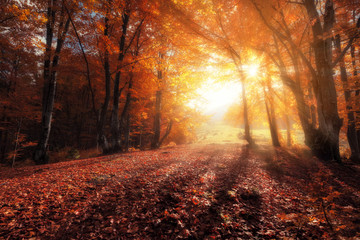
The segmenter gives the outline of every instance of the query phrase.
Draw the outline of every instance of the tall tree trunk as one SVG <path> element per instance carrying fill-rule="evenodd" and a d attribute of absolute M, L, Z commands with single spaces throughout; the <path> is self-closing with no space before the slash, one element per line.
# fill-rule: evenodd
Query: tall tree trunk
<path fill-rule="evenodd" d="M 303 3 L 306 9 L 308 16 L 312 28 L 313 40 L 312 46 L 314 51 L 316 70 L 312 67 L 312 61 L 306 58 L 296 43 L 292 40 L 290 31 L 285 24 L 285 30 L 271 25 L 255 1 L 251 1 L 266 25 L 281 41 L 287 41 L 292 51 L 289 56 L 300 56 L 303 61 L 307 66 L 312 76 L 312 83 L 317 104 L 318 123 L 319 127 L 317 130 L 309 121 L 308 106 L 305 104 L 304 97 L 299 81 L 292 81 L 287 74 L 283 74 L 284 70 L 283 65 L 276 62 L 280 70 L 282 79 L 292 90 L 295 96 L 298 105 L 299 115 L 305 136 L 305 142 L 311 149 L 314 155 L 322 159 L 327 160 L 335 159 L 336 161 L 340 161 L 339 146 L 339 134 L 342 122 L 338 115 L 336 90 L 332 70 L 333 65 L 332 60 L 331 32 L 335 18 L 333 0 L 326 0 L 325 7 L 324 22 L 322 26 L 319 13 L 316 7 L 315 0 L 304 0 Z M 300 113 L 301 109 L 306 111 L 306 113 Z M 298 65 L 294 64 L 295 72 Z M 288 46 L 284 47 L 288 50 Z"/>
<path fill-rule="evenodd" d="M 251 136 L 250 129 L 249 119 L 248 114 L 248 108 L 246 96 L 245 84 L 243 80 L 242 83 L 242 90 L 243 108 L 244 126 L 245 135 L 244 137 L 246 141 L 247 141 L 250 146 L 254 145 L 254 142 Z"/>
<path fill-rule="evenodd" d="M 110 99 L 110 89 L 111 77 L 109 59 L 109 51 L 108 46 L 106 43 L 105 49 L 104 60 L 105 82 L 105 93 L 104 102 L 100 111 L 98 119 L 97 132 L 97 137 L 98 145 L 102 150 L 103 153 L 108 153 L 109 149 L 108 143 L 104 132 L 104 128 L 106 119 L 106 115 Z M 104 34 L 105 38 L 108 38 L 109 24 L 109 20 L 107 16 L 105 16 L 105 23 Z"/>
<path fill-rule="evenodd" d="M 277 147 L 278 147 L 282 146 L 280 144 L 278 131 L 278 127 L 275 113 L 274 100 L 272 96 L 273 95 L 268 96 L 270 97 L 269 100 L 270 112 L 272 127 L 272 133 L 273 145 Z M 271 93 L 272 90 L 270 83 L 269 85 L 268 83 L 268 88 Z"/>
<path fill-rule="evenodd" d="M 162 91 L 160 90 L 159 89 L 156 93 L 155 111 L 154 122 L 154 135 L 152 140 L 151 147 L 152 149 L 156 149 L 160 147 L 159 142 L 160 144 L 160 135 L 161 117 L 161 109 Z M 159 75 L 161 75 L 160 73 Z"/>
<path fill-rule="evenodd" d="M 130 141 L 130 130 L 131 132 L 130 125 L 130 114 L 127 114 L 126 124 L 124 130 L 124 140 L 125 142 L 124 151 L 127 152 L 129 151 Z"/>
<path fill-rule="evenodd" d="M 163 72 L 162 68 L 163 68 L 162 64 L 163 66 L 162 58 L 163 60 L 163 55 L 160 51 L 159 54 L 159 60 L 160 60 L 159 64 L 159 68 L 157 72 L 159 74 L 157 75 L 158 81 L 158 90 L 156 91 L 155 110 L 154 121 L 154 125 L 153 129 L 154 133 L 153 138 L 151 144 L 151 149 L 156 149 L 160 147 L 160 143 L 161 125 L 161 110 L 162 98 L 163 78 Z"/>
<path fill-rule="evenodd" d="M 281 79 L 283 82 L 283 84 L 289 87 L 294 95 L 296 103 L 297 109 L 298 114 L 301 125 L 304 132 L 305 140 L 305 144 L 311 148 L 310 146 L 313 146 L 318 132 L 311 122 L 311 113 L 308 105 L 306 104 L 303 91 L 302 90 L 299 82 L 296 82 L 290 79 L 290 77 L 286 74 L 280 66 L 281 75 Z M 296 75 L 298 75 L 296 67 L 295 69 Z"/>
<path fill-rule="evenodd" d="M 315 128 L 317 127 L 317 119 L 316 108 L 313 100 L 314 100 L 313 94 L 313 90 L 311 84 L 311 82 L 310 81 L 308 89 L 309 95 L 308 94 L 310 104 L 311 121 L 312 126 Z"/>
<path fill-rule="evenodd" d="M 285 88 L 283 88 L 283 99 L 285 108 L 285 112 L 284 116 L 285 120 L 287 135 L 287 145 L 289 148 L 292 144 L 291 129 L 291 128 L 289 116 L 288 110 L 289 112 L 288 106 L 288 102 L 287 100 Z"/>
<path fill-rule="evenodd" d="M 161 146 L 165 139 L 168 137 L 171 132 L 173 124 L 173 120 L 170 120 L 168 123 L 167 128 L 164 135 L 163 136 L 160 140 L 159 145 Z"/>
<path fill-rule="evenodd" d="M 233 49 L 229 43 L 229 52 L 232 58 L 233 62 L 237 68 L 240 76 L 240 81 L 242 85 L 242 90 L 243 108 L 244 128 L 244 138 L 248 143 L 251 147 L 255 145 L 255 143 L 251 136 L 250 129 L 250 124 L 248 114 L 248 108 L 246 96 L 245 81 L 244 69 L 243 69 L 241 56 Z"/>
<path fill-rule="evenodd" d="M 278 130 L 275 116 L 274 111 L 274 107 L 272 101 L 273 101 L 272 97 L 267 94 L 266 95 L 265 85 L 263 88 L 264 96 L 264 100 L 267 114 L 269 126 L 270 134 L 271 134 L 272 144 L 275 147 L 280 147 L 280 143 L 278 135 Z M 268 89 L 270 92 L 270 88 L 268 85 Z"/>
<path fill-rule="evenodd" d="M 36 164 L 43 164 L 48 163 L 47 147 L 51 128 L 51 122 L 53 110 L 55 96 L 56 90 L 56 68 L 59 62 L 59 55 L 61 51 L 70 23 L 70 19 L 68 18 L 64 26 L 64 7 L 62 8 L 61 15 L 61 21 L 59 27 L 57 39 L 57 43 L 51 67 L 50 68 L 51 58 L 51 50 L 53 35 L 55 16 L 55 7 L 56 0 L 48 0 L 48 10 L 47 14 L 48 18 L 46 26 L 47 31 L 46 36 L 46 48 L 45 52 L 44 73 L 44 86 L 43 91 L 42 114 L 41 133 L 39 141 L 33 156 L 33 158 Z"/>
<path fill-rule="evenodd" d="M 4 131 L 1 131 L 0 129 L 0 163 L 3 163 L 4 161 L 4 154 L 5 156 L 4 152 L 5 142 L 3 139 Z"/>
<path fill-rule="evenodd" d="M 305 144 L 311 148 L 310 146 L 314 146 L 313 142 L 317 134 L 316 127 L 314 123 L 310 108 L 306 103 L 304 93 L 300 83 L 300 73 L 298 56 L 296 50 L 293 48 L 289 49 L 289 54 L 291 57 L 293 67 L 294 65 L 295 75 L 295 80 L 291 79 L 286 70 L 285 64 L 280 53 L 276 38 L 274 35 L 274 41 L 275 43 L 278 61 L 273 59 L 278 66 L 280 73 L 280 77 L 284 85 L 289 87 L 293 94 L 294 94 L 299 118 L 302 128 L 304 132 L 305 140 Z"/>
<path fill-rule="evenodd" d="M 112 144 L 111 148 L 113 152 L 116 152 L 121 150 L 121 137 L 119 119 L 119 102 L 121 93 L 120 88 L 120 83 L 121 73 L 120 69 L 117 69 L 117 72 L 115 78 L 114 85 L 113 106 L 111 118 L 112 140 L 111 142 Z M 125 10 L 124 11 L 122 18 L 123 22 L 122 29 L 122 33 L 119 45 L 118 67 L 119 66 L 120 67 L 125 56 L 125 43 L 127 30 L 130 17 L 129 11 Z"/>
<path fill-rule="evenodd" d="M 18 120 L 18 127 L 16 135 L 16 138 L 14 152 L 12 162 L 12 168 L 14 167 L 17 154 L 18 150 L 19 142 L 19 138 L 21 127 L 22 121 L 22 117 L 19 122 Z"/>
<path fill-rule="evenodd" d="M 360 127 L 359 129 L 360 123 L 360 114 L 359 107 L 358 105 L 356 111 L 355 109 L 354 120 L 355 128 L 357 140 L 358 140 L 358 148 L 360 151 Z M 351 47 L 351 53 L 353 72 L 353 76 L 354 78 L 358 78 L 358 72 L 356 66 L 355 47 L 353 44 Z M 360 93 L 360 89 L 356 89 L 355 94 L 355 102 L 359 102 Z M 360 56 L 360 50 L 359 48 L 359 52 L 358 56 Z"/>
<path fill-rule="evenodd" d="M 262 11 L 254 0 L 252 2 L 265 24 L 276 36 L 281 41 L 293 62 L 293 66 L 295 70 L 296 79 L 294 82 L 288 75 L 280 53 L 277 49 L 278 60 L 273 59 L 275 64 L 279 67 L 282 81 L 291 89 L 295 96 L 297 104 L 298 112 L 302 127 L 304 131 L 306 145 L 310 147 L 314 155 L 322 159 L 327 160 L 335 159 L 340 162 L 339 145 L 339 134 L 342 123 L 339 117 L 337 109 L 337 98 L 332 69 L 333 65 L 332 60 L 331 31 L 335 20 L 334 9 L 332 0 L 327 0 L 325 6 L 324 25 L 321 24 L 319 13 L 316 7 L 314 0 L 304 0 L 303 5 L 305 6 L 312 29 L 313 39 L 313 45 L 316 69 L 313 68 L 312 61 L 306 58 L 302 51 L 293 40 L 290 32 L 284 20 L 281 28 L 275 27 L 266 19 Z M 317 104 L 318 124 L 320 128 L 315 127 L 311 117 L 310 110 L 305 101 L 299 78 L 300 74 L 296 59 L 300 57 L 308 68 L 311 74 L 311 80 Z M 274 38 L 276 47 L 278 42 Z M 288 45 L 284 44 L 286 40 Z"/>
<path fill-rule="evenodd" d="M 8 130 L 4 129 L 5 130 L 0 130 L 0 163 L 5 163 L 5 157 L 7 152 L 8 138 Z M 4 112 L 4 115 L 1 120 L 1 122 L 6 122 L 7 120 L 7 118 Z"/>
<path fill-rule="evenodd" d="M 132 93 L 131 95 L 133 80 L 133 74 L 131 71 L 130 76 L 128 90 L 126 97 L 126 101 L 121 115 L 120 124 L 120 128 L 121 130 L 120 135 L 123 135 L 124 137 L 124 151 L 128 151 L 129 145 L 130 125 L 130 112 L 129 114 L 132 98 Z"/>
<path fill-rule="evenodd" d="M 7 130 L 6 129 L 3 133 L 0 144 L 1 156 L 1 162 L 4 163 L 6 162 L 6 155 L 8 151 L 9 145 L 9 131 Z"/>
<path fill-rule="evenodd" d="M 351 159 L 358 161 L 360 158 L 360 152 L 358 140 L 356 131 L 355 120 L 354 112 L 352 108 L 350 100 L 351 96 L 351 91 L 349 90 L 349 86 L 348 82 L 347 73 L 345 66 L 345 62 L 343 58 L 339 61 L 340 69 L 340 75 L 343 86 L 344 95 L 345 99 L 347 116 L 348 117 L 347 130 L 347 137 L 351 152 Z M 339 55 L 341 52 L 341 42 L 340 35 L 337 35 L 335 39 L 335 43 L 337 52 Z"/>
<path fill-rule="evenodd" d="M 333 0 L 327 0 L 325 4 L 324 25 L 321 24 L 319 15 L 314 0 L 305 0 L 304 3 L 306 9 L 310 20 L 314 22 L 312 25 L 313 41 L 316 69 L 316 78 L 312 79 L 319 85 L 314 90 L 317 102 L 319 129 L 318 133 L 311 147 L 315 155 L 323 159 L 340 161 L 339 144 L 339 134 L 342 123 L 341 119 L 339 118 L 337 104 L 337 97 L 332 68 L 332 47 L 331 32 L 335 19 Z"/>

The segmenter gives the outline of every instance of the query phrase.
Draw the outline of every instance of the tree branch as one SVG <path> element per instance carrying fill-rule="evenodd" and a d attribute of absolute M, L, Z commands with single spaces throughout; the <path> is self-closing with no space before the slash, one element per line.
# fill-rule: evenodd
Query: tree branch
<path fill-rule="evenodd" d="M 307 66 L 309 68 L 310 72 L 314 78 L 317 78 L 317 74 L 311 63 L 309 61 L 305 56 L 304 54 L 296 45 L 292 40 L 291 38 L 287 37 L 270 24 L 268 22 L 265 18 L 262 12 L 259 7 L 254 1 L 255 0 L 251 0 L 251 1 L 258 12 L 264 23 L 268 28 L 280 38 L 285 40 L 288 41 L 292 48 L 293 48 L 297 51 L 301 58 Z"/>
<path fill-rule="evenodd" d="M 83 55 L 84 60 L 86 64 L 87 73 L 87 77 L 89 88 L 91 94 L 92 102 L 92 106 L 95 117 L 98 121 L 97 114 L 97 113 L 95 105 L 95 100 L 94 93 L 91 82 L 90 71 L 89 64 L 80 38 L 77 31 L 76 27 L 71 17 L 71 15 L 68 9 L 64 3 L 64 6 L 68 15 L 69 19 L 71 23 L 77 38 Z"/>

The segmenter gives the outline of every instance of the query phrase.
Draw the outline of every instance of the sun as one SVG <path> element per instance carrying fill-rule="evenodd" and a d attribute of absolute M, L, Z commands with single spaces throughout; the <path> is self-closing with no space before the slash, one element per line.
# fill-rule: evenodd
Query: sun
<path fill-rule="evenodd" d="M 250 64 L 252 65 L 248 65 L 246 71 L 247 69 L 247 75 L 250 77 L 256 77 L 258 74 L 259 69 L 259 65 L 255 64 Z"/>
<path fill-rule="evenodd" d="M 240 102 L 242 87 L 241 81 L 237 78 L 238 74 L 235 69 L 234 71 L 233 65 L 226 62 L 221 64 L 216 64 L 209 60 L 209 65 L 199 71 L 202 75 L 199 76 L 201 83 L 197 89 L 196 92 L 197 97 L 190 100 L 188 105 L 193 108 L 206 115 L 211 116 L 211 120 L 222 120 L 222 118 L 228 110 L 230 106 L 236 103 Z"/>
<path fill-rule="evenodd" d="M 225 114 L 229 107 L 240 100 L 241 92 L 242 87 L 240 82 L 236 81 L 230 82 L 221 82 L 210 79 L 204 83 L 202 87 L 197 90 L 199 98 L 192 103 L 197 106 L 195 107 L 206 115 L 213 115 L 217 118 L 221 119 L 221 117 Z"/>

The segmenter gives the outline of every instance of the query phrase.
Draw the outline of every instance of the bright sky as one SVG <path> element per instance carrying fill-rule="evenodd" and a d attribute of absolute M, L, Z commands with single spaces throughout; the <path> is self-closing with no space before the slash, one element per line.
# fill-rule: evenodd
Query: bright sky
<path fill-rule="evenodd" d="M 240 101 L 242 87 L 239 78 L 237 78 L 232 80 L 220 81 L 213 78 L 217 75 L 222 75 L 217 72 L 222 70 L 212 67 L 208 67 L 209 74 L 207 78 L 202 85 L 197 91 L 199 98 L 194 100 L 190 102 L 190 106 L 192 106 L 196 108 L 203 113 L 207 115 L 213 115 L 212 118 L 214 119 L 221 120 L 227 111 L 229 107 L 235 103 L 239 103 Z M 258 65 L 253 64 L 253 65 L 244 66 L 245 72 L 246 70 L 247 77 L 255 77 L 258 73 Z M 233 72 L 233 76 L 237 76 L 237 74 Z"/>
<path fill-rule="evenodd" d="M 202 99 L 205 101 L 199 106 L 200 110 L 206 114 L 212 114 L 216 113 L 220 111 L 225 113 L 227 109 L 231 105 L 240 101 L 241 87 L 240 82 L 218 82 L 212 79 L 205 82 L 202 88 L 198 89 L 198 92 Z"/>

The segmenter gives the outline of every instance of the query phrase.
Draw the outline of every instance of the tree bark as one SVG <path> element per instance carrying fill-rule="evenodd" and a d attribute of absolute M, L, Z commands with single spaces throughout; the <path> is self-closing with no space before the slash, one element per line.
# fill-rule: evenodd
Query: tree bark
<path fill-rule="evenodd" d="M 128 90 L 126 97 L 126 101 L 121 115 L 120 122 L 120 139 L 122 134 L 124 137 L 124 143 L 123 145 L 124 149 L 122 150 L 127 151 L 128 151 L 129 146 L 130 126 L 130 112 L 129 114 L 131 104 L 132 96 L 131 92 L 132 88 L 133 80 L 133 74 L 131 71 L 130 76 Z"/>
<path fill-rule="evenodd" d="M 107 111 L 110 99 L 110 91 L 111 75 L 110 70 L 109 55 L 109 51 L 107 43 L 105 47 L 104 60 L 105 82 L 105 95 L 103 104 L 99 114 L 97 130 L 97 136 L 98 146 L 103 150 L 101 151 L 105 154 L 109 151 L 109 147 L 104 131 L 106 116 Z M 108 30 L 109 32 L 109 20 L 107 16 L 105 16 L 105 22 L 104 35 L 106 39 L 109 35 Z M 107 14 L 108 16 L 108 11 Z"/>
<path fill-rule="evenodd" d="M 254 145 L 254 142 L 251 136 L 250 131 L 250 127 L 248 113 L 248 108 L 246 96 L 245 85 L 244 81 L 242 81 L 242 90 L 243 108 L 244 126 L 245 135 L 244 137 L 246 141 L 247 141 L 250 146 Z"/>
<path fill-rule="evenodd" d="M 355 127 L 357 126 L 359 127 L 355 128 L 356 132 L 356 136 L 358 141 L 358 148 L 360 151 L 360 127 L 359 129 L 360 123 L 360 113 L 358 105 L 357 108 L 354 113 L 354 121 Z M 356 78 L 358 77 L 358 72 L 356 66 L 355 50 L 355 46 L 353 45 L 351 48 L 352 67 L 353 69 L 353 77 Z M 359 100 L 360 93 L 360 89 L 356 89 L 355 94 L 355 102 Z M 359 51 L 359 57 L 360 55 L 360 49 Z"/>
<path fill-rule="evenodd" d="M 350 158 L 357 162 L 360 158 L 360 152 L 358 140 L 356 131 L 355 120 L 354 111 L 352 110 L 351 101 L 350 103 L 351 96 L 351 92 L 349 89 L 347 74 L 344 58 L 339 61 L 340 71 L 340 75 L 343 86 L 344 95 L 348 120 L 347 125 L 347 138 L 350 148 L 351 152 L 351 156 Z M 335 44 L 338 55 L 339 54 L 341 53 L 341 42 L 340 35 L 337 35 L 335 39 Z"/>
<path fill-rule="evenodd" d="M 171 131 L 173 124 L 173 120 L 170 120 L 169 122 L 165 133 L 161 139 L 159 143 L 160 147 L 161 146 L 165 139 L 168 137 L 171 132 Z"/>
<path fill-rule="evenodd" d="M 19 141 L 20 129 L 21 131 L 22 117 L 19 122 L 18 120 L 18 127 L 16 135 L 16 139 L 15 144 L 14 153 L 12 161 L 12 168 L 14 167 L 17 154 L 18 150 Z"/>
<path fill-rule="evenodd" d="M 1 163 L 5 163 L 7 150 L 8 148 L 8 130 L 6 129 L 2 130 L 0 130 L 0 152 L 1 156 L 0 157 L 0 161 Z M 5 122 L 9 120 L 7 118 L 4 112 L 4 115 L 1 120 L 1 122 Z"/>
<path fill-rule="evenodd" d="M 153 131 L 154 133 L 153 138 L 151 144 L 151 149 L 156 149 L 160 147 L 160 143 L 161 125 L 161 111 L 162 99 L 163 79 L 163 65 L 162 58 L 163 60 L 163 55 L 160 51 L 159 54 L 159 68 L 157 72 L 158 84 L 158 89 L 156 92 L 155 108 L 154 123 Z"/>
<path fill-rule="evenodd" d="M 111 118 L 112 139 L 111 144 L 111 149 L 113 152 L 117 152 L 121 150 L 121 137 L 119 119 L 119 102 L 121 93 L 120 88 L 120 83 L 121 73 L 120 69 L 118 69 L 115 78 L 114 85 L 113 106 Z M 125 56 L 125 43 L 128 25 L 130 17 L 129 11 L 125 9 L 122 18 L 123 22 L 122 27 L 122 34 L 120 39 L 119 48 L 118 65 L 120 66 L 122 63 Z"/>
<path fill-rule="evenodd" d="M 315 154 L 317 156 L 323 159 L 340 161 L 339 144 L 339 134 L 342 122 L 338 115 L 337 98 L 335 85 L 333 77 L 332 62 L 332 46 L 331 31 L 335 21 L 334 8 L 332 0 L 327 0 L 325 4 L 325 10 L 323 27 L 321 24 L 320 19 L 314 0 L 304 0 L 304 4 L 308 14 L 309 19 L 315 23 L 312 25 L 313 41 L 316 69 L 317 74 L 315 79 L 312 79 L 317 82 L 319 87 L 314 89 L 317 101 L 317 105 L 319 126 L 319 133 L 314 140 L 313 145 L 310 146 Z"/>
<path fill-rule="evenodd" d="M 294 94 L 297 102 L 298 112 L 305 136 L 305 142 L 311 149 L 314 155 L 325 160 L 333 160 L 340 161 L 339 146 L 339 134 L 342 122 L 338 115 L 336 90 L 332 70 L 333 65 L 332 60 L 331 32 L 335 19 L 333 1 L 327 0 L 325 5 L 324 24 L 321 24 L 319 13 L 316 7 L 314 0 L 304 0 L 303 3 L 306 9 L 309 20 L 311 23 L 313 38 L 312 46 L 314 50 L 315 63 L 316 67 L 314 70 L 311 60 L 307 59 L 297 44 L 293 41 L 289 32 L 285 21 L 283 21 L 284 26 L 277 28 L 270 24 L 255 1 L 251 1 L 259 13 L 265 24 L 281 41 L 287 41 L 291 49 L 291 52 L 285 47 L 292 59 L 295 56 L 299 56 L 308 68 L 311 74 L 311 79 L 317 104 L 318 124 L 318 128 L 309 123 L 310 117 L 307 104 L 305 104 L 304 97 L 299 81 L 292 81 L 286 73 L 285 75 L 283 66 L 277 63 L 282 76 L 281 77 L 285 84 L 289 86 Z M 293 64 L 296 72 L 298 64 Z M 302 114 L 301 110 L 307 111 Z"/>
<path fill-rule="evenodd" d="M 267 114 L 269 126 L 270 134 L 271 134 L 272 144 L 275 147 L 280 147 L 280 143 L 278 135 L 278 129 L 275 115 L 274 110 L 273 101 L 272 97 L 267 94 L 266 95 L 265 85 L 263 88 L 264 96 L 264 100 Z M 270 84 L 268 84 L 268 90 L 271 91 Z"/>
<path fill-rule="evenodd" d="M 160 144 L 160 135 L 161 117 L 161 109 L 162 91 L 160 90 L 159 89 L 156 93 L 155 111 L 154 122 L 154 135 L 152 140 L 151 147 L 152 149 L 156 149 L 160 147 L 159 142 Z M 161 74 L 159 74 L 159 79 L 161 79 Z"/>
<path fill-rule="evenodd" d="M 56 0 L 48 0 L 48 18 L 46 26 L 47 31 L 46 36 L 46 48 L 45 52 L 44 73 L 43 103 L 42 104 L 42 114 L 41 133 L 39 141 L 33 156 L 33 158 L 36 164 L 44 164 L 48 163 L 47 147 L 50 133 L 51 129 L 51 124 L 54 102 L 56 90 L 56 68 L 59 62 L 59 55 L 61 51 L 70 23 L 69 17 L 64 25 L 64 17 L 63 16 L 64 12 L 64 7 L 62 8 L 61 17 L 62 21 L 60 22 L 59 26 L 56 49 L 52 61 L 51 67 L 50 69 L 51 55 L 51 50 L 53 35 L 55 16 L 55 9 Z"/>
<path fill-rule="evenodd" d="M 285 88 L 283 90 L 283 96 L 285 108 L 285 112 L 284 116 L 285 120 L 287 135 L 287 145 L 289 148 L 292 144 L 291 129 L 291 128 L 289 116 L 288 111 L 288 102 L 286 97 Z"/>

